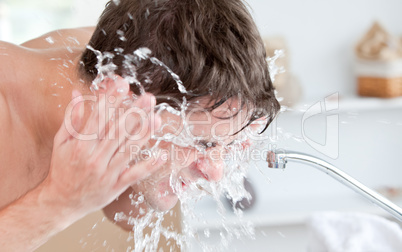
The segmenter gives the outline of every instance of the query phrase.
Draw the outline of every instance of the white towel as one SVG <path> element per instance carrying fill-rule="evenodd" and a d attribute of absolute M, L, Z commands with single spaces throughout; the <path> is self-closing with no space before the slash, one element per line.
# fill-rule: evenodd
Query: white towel
<path fill-rule="evenodd" d="M 323 212 L 314 214 L 308 219 L 307 224 L 311 232 L 308 244 L 308 251 L 311 252 L 402 252 L 402 229 L 397 223 L 378 216 L 362 213 Z"/>

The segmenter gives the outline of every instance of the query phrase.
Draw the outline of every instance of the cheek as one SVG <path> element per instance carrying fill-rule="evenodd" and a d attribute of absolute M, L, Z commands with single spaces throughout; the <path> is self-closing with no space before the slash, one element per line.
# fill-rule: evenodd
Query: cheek
<path fill-rule="evenodd" d="M 247 140 L 243 142 L 242 141 L 241 146 L 242 150 L 244 150 L 248 149 L 251 145 L 251 141 L 249 140 Z"/>
<path fill-rule="evenodd" d="M 178 200 L 177 196 L 174 193 L 169 183 L 169 178 L 167 177 L 158 182 L 150 183 L 142 187 L 141 186 L 141 191 L 144 195 L 147 203 L 150 207 L 158 211 L 166 211 L 174 207 Z"/>
<path fill-rule="evenodd" d="M 221 180 L 223 175 L 223 171 L 225 166 L 223 161 L 221 160 L 212 160 L 208 158 L 204 158 L 197 161 L 197 165 L 196 169 L 198 173 L 198 171 L 202 174 L 198 176 L 207 180 L 208 181 L 214 181 L 216 182 Z"/>
<path fill-rule="evenodd" d="M 167 154 L 168 158 L 168 160 L 167 164 L 173 168 L 173 169 L 177 169 L 179 170 L 184 167 L 188 166 L 197 159 L 197 151 L 193 148 L 189 148 L 181 147 L 177 145 L 175 145 L 169 142 L 161 141 L 158 146 L 159 151 L 162 153 Z"/>
<path fill-rule="evenodd" d="M 187 148 L 175 147 L 170 154 L 172 168 L 177 170 L 175 171 L 180 171 L 181 169 L 190 166 L 196 159 L 197 161 L 197 151 L 192 148 Z"/>

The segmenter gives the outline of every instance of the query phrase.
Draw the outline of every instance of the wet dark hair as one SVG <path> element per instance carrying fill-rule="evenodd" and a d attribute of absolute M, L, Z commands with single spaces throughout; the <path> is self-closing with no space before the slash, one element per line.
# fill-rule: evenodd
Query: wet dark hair
<path fill-rule="evenodd" d="M 242 106 L 251 112 L 246 125 L 261 117 L 268 117 L 268 122 L 264 131 L 279 111 L 280 106 L 274 95 L 274 90 L 270 77 L 266 60 L 264 45 L 256 26 L 244 3 L 240 0 L 121 0 L 108 2 L 100 18 L 95 31 L 89 43 L 91 47 L 103 53 L 108 52 L 115 54 L 112 60 L 117 67 L 115 73 L 125 77 L 129 73 L 123 63 L 125 54 L 131 54 L 138 48 L 147 47 L 152 51 L 151 56 L 155 57 L 161 61 L 179 76 L 184 86 L 189 92 L 185 94 L 181 93 L 174 79 L 165 69 L 147 60 L 136 66 L 137 78 L 142 84 L 146 92 L 153 93 L 157 98 L 158 103 L 163 102 L 161 96 L 182 100 L 183 96 L 189 101 L 202 97 L 210 97 L 210 110 L 217 108 L 227 100 L 233 97 L 239 98 Z M 85 80 L 92 81 L 99 74 L 96 65 L 98 61 L 94 52 L 87 48 L 82 55 L 80 72 Z M 139 90 L 136 85 L 131 85 L 133 92 L 138 94 Z M 116 48 L 121 48 L 122 54 L 116 53 Z"/>

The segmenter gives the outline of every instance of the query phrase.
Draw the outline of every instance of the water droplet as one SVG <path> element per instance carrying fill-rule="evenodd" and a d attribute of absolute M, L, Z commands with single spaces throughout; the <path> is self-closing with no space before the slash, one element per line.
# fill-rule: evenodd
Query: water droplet
<path fill-rule="evenodd" d="M 80 45 L 80 42 L 76 39 L 78 38 L 74 37 L 69 36 L 68 38 L 67 36 L 67 40 L 72 42 L 77 45 Z"/>
<path fill-rule="evenodd" d="M 119 30 L 118 29 L 116 33 L 119 35 L 119 39 L 122 41 L 126 41 L 128 39 L 126 39 L 123 31 Z"/>
<path fill-rule="evenodd" d="M 50 36 L 48 37 L 46 37 L 45 40 L 50 44 L 54 44 L 55 43 L 52 37 Z"/>

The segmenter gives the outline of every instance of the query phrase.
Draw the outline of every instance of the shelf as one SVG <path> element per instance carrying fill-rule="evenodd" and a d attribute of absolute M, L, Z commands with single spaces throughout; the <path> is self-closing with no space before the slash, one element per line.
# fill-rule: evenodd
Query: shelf
<path fill-rule="evenodd" d="M 338 111 L 341 112 L 369 111 L 387 110 L 394 109 L 402 109 L 402 97 L 388 98 L 362 97 L 353 96 L 348 97 L 339 97 L 339 103 L 335 100 L 331 100 L 326 102 L 326 106 L 331 108 L 338 107 Z M 308 100 L 301 102 L 293 107 L 290 108 L 286 111 L 294 113 L 303 113 L 308 110 L 312 106 L 320 102 L 324 104 L 325 97 L 320 99 L 312 100 Z"/>

